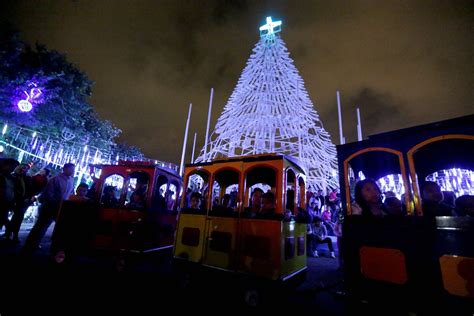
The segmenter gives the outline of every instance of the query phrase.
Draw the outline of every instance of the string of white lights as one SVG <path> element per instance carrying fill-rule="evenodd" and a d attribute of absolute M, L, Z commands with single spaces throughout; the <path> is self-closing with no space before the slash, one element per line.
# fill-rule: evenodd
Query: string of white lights
<path fill-rule="evenodd" d="M 261 38 L 254 48 L 245 68 L 217 123 L 210 139 L 209 148 L 203 148 L 196 162 L 209 161 L 216 158 L 271 153 L 288 155 L 298 159 L 307 173 L 307 183 L 309 188 L 315 189 L 338 188 L 336 149 L 316 112 L 305 88 L 303 80 L 295 67 L 284 42 L 277 33 L 281 30 L 281 21 L 273 21 L 267 17 L 267 24 L 260 28 Z"/>

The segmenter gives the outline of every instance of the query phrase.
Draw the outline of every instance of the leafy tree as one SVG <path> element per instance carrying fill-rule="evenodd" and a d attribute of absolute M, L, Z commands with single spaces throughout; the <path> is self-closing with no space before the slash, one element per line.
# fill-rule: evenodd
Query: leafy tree
<path fill-rule="evenodd" d="M 88 100 L 92 93 L 93 82 L 86 75 L 73 64 L 68 61 L 65 55 L 53 50 L 49 50 L 43 45 L 37 43 L 33 47 L 20 39 L 19 33 L 7 25 L 0 27 L 0 68 L 0 120 L 10 122 L 59 137 L 65 129 L 75 135 L 74 141 L 97 147 L 107 151 L 118 151 L 120 155 L 132 152 L 138 156 L 143 157 L 142 153 L 136 148 L 123 145 L 117 146 L 114 140 L 122 132 L 109 121 L 100 119 Z M 30 112 L 23 112 L 18 109 L 17 103 L 33 86 L 41 89 L 41 95 L 36 99 Z"/>

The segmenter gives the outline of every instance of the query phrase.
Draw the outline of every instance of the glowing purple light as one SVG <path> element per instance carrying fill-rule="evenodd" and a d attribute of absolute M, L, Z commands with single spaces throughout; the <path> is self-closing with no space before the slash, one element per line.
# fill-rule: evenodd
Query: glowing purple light
<path fill-rule="evenodd" d="M 35 87 L 31 89 L 30 89 L 29 93 L 23 89 L 23 93 L 26 95 L 26 99 L 21 99 L 23 100 L 18 101 L 17 105 L 21 112 L 28 112 L 32 110 L 33 106 L 31 102 L 30 103 L 30 99 L 31 101 L 38 98 L 42 93 L 41 89 L 37 88 L 37 84 L 33 83 L 31 84 Z"/>

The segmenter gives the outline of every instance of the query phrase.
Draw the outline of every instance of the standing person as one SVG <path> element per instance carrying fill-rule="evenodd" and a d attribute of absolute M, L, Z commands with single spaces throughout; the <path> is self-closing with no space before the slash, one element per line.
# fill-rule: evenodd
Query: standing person
<path fill-rule="evenodd" d="M 337 238 L 337 245 L 339 254 L 338 256 L 339 266 L 338 270 L 343 270 L 344 265 L 343 256 L 343 250 L 342 252 L 343 243 L 342 238 L 343 240 L 343 230 L 342 228 L 344 217 L 341 213 L 338 216 L 338 217 L 337 221 L 334 227 L 334 233 Z"/>
<path fill-rule="evenodd" d="M 8 215 L 9 211 L 13 208 L 14 204 L 14 180 L 12 176 L 12 173 L 19 164 L 15 159 L 7 158 L 0 160 L 0 230 L 4 225 L 7 229 L 8 223 Z"/>
<path fill-rule="evenodd" d="M 41 196 L 42 205 L 41 205 L 37 221 L 28 236 L 22 251 L 25 254 L 31 254 L 38 246 L 52 222 L 56 220 L 62 202 L 68 199 L 73 194 L 75 165 L 71 163 L 66 163 L 63 167 L 63 172 L 49 180 L 44 191 Z"/>
<path fill-rule="evenodd" d="M 325 199 L 323 195 L 323 192 L 320 188 L 317 193 L 316 199 L 320 202 L 317 203 L 319 209 L 318 210 L 317 214 L 319 217 L 322 212 L 323 208 L 325 204 Z"/>
<path fill-rule="evenodd" d="M 31 177 L 27 176 L 27 173 L 31 167 L 27 164 L 23 163 L 16 167 L 13 173 L 14 185 L 14 197 L 15 201 L 14 212 L 10 223 L 6 230 L 5 234 L 7 239 L 8 239 L 13 235 L 12 241 L 15 243 L 19 243 L 20 241 L 18 237 L 19 231 L 24 218 L 25 213 L 28 208 L 33 202 L 33 197 Z"/>
<path fill-rule="evenodd" d="M 43 168 L 31 178 L 32 186 L 32 190 L 34 195 L 39 195 L 43 191 L 47 184 L 50 171 L 48 168 Z"/>

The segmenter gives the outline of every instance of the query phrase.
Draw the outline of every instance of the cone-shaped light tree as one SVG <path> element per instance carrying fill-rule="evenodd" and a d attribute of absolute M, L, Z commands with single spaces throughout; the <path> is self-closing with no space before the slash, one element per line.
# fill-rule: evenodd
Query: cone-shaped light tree
<path fill-rule="evenodd" d="M 281 21 L 273 21 L 268 16 L 266 25 L 260 28 L 260 39 L 254 48 L 245 68 L 212 133 L 208 148 L 203 148 L 200 155 L 196 161 L 208 161 L 216 158 L 269 153 L 285 154 L 297 158 L 307 173 L 307 184 L 310 189 L 333 187 L 338 187 L 337 172 L 336 149 L 317 114 L 304 86 L 304 82 L 293 63 L 285 44 L 278 34 L 281 29 Z"/>

